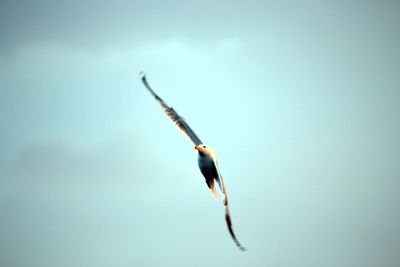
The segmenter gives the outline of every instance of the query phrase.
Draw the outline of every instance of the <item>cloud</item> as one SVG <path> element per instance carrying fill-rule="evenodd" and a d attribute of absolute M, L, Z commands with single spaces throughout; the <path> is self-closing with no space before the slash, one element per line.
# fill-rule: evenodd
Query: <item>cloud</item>
<path fill-rule="evenodd" d="M 94 146 L 79 146 L 65 140 L 61 141 L 48 141 L 40 143 L 34 143 L 22 148 L 17 155 L 14 160 L 5 165 L 5 178 L 0 182 L 10 185 L 18 186 L 20 190 L 32 190 L 40 188 L 47 188 L 53 190 L 69 190 L 81 187 L 85 188 L 90 187 L 99 189 L 112 187 L 114 186 L 123 188 L 130 187 L 138 191 L 143 191 L 147 180 L 139 177 L 145 177 L 147 172 L 149 174 L 148 165 L 151 161 L 150 156 L 141 149 L 139 143 L 133 143 L 132 139 L 118 135 L 119 139 L 113 139 Z"/>
<path fill-rule="evenodd" d="M 189 242 L 195 246 L 205 247 L 207 240 L 201 238 L 202 232 L 192 231 L 206 220 L 199 220 L 198 213 L 212 215 L 218 211 L 220 216 L 213 216 L 211 220 L 220 223 L 217 227 L 211 222 L 201 227 L 211 235 L 219 235 L 222 241 L 225 237 L 229 245 L 226 249 L 235 249 L 224 226 L 222 206 L 210 201 L 204 181 L 198 180 L 204 187 L 198 190 L 200 198 L 193 189 L 198 187 L 188 177 L 194 176 L 182 173 L 183 168 L 179 170 L 179 176 L 171 169 L 170 174 L 164 171 L 169 168 L 157 161 L 157 169 L 153 165 L 155 157 L 145 151 L 152 151 L 132 133 L 125 136 L 118 135 L 95 146 L 84 147 L 65 141 L 48 141 L 28 146 L 21 150 L 15 159 L 4 167 L 0 181 L 0 211 L 3 216 L 0 225 L 0 259 L 3 264 L 21 266 L 30 265 L 53 266 L 55 262 L 61 262 L 61 266 L 84 262 L 89 266 L 97 266 L 107 262 L 118 265 L 132 264 L 137 265 L 154 261 L 154 265 L 159 265 L 160 259 L 149 259 L 148 251 L 152 251 L 172 264 Z M 189 253 L 183 260 L 187 261 L 196 255 L 196 250 L 187 249 Z M 209 206 L 215 208 L 210 214 L 206 212 Z M 208 246 L 217 249 L 217 243 Z M 175 250 L 178 245 L 181 249 Z"/>
<path fill-rule="evenodd" d="M 50 77 L 61 77 L 67 75 L 77 76 L 88 75 L 101 72 L 113 71 L 125 68 L 137 69 L 144 65 L 151 63 L 158 64 L 183 64 L 189 68 L 206 67 L 217 61 L 226 57 L 231 57 L 241 52 L 243 44 L 238 38 L 224 38 L 209 42 L 196 42 L 183 38 L 172 38 L 163 40 L 138 44 L 133 41 L 129 42 L 122 46 L 114 45 L 100 45 L 95 48 L 88 48 L 84 46 L 77 46 L 73 44 L 47 41 L 28 43 L 17 46 L 12 53 L 3 54 L 0 58 L 0 69 L 11 74 L 18 74 L 25 76 L 38 78 L 43 76 Z"/>
<path fill-rule="evenodd" d="M 140 215 L 145 213 L 144 197 L 151 188 L 148 179 L 138 179 L 152 172 L 147 169 L 145 152 L 138 155 L 127 141 L 124 146 L 114 140 L 94 147 L 80 147 L 65 141 L 46 142 L 25 147 L 12 162 L 4 166 L 0 182 L 0 210 L 4 218 L 0 221 L 1 249 L 0 256 L 2 264 L 24 266 L 28 264 L 51 266 L 54 260 L 82 262 L 84 256 L 94 266 L 98 258 L 94 255 L 96 251 L 106 249 L 108 243 L 121 244 L 118 249 L 112 250 L 115 256 L 109 255 L 102 260 L 118 261 L 119 250 L 126 246 L 134 247 L 132 234 L 139 240 L 144 240 L 146 231 L 139 231 L 144 228 L 148 219 L 141 219 Z M 25 256 L 19 257 L 22 252 Z"/>

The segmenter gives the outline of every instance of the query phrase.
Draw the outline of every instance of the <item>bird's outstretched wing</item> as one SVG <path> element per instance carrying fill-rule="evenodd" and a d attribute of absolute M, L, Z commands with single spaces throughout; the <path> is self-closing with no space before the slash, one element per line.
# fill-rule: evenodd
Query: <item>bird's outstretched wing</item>
<path fill-rule="evenodd" d="M 222 176 L 217 162 L 215 162 L 215 164 L 217 168 L 219 179 L 217 182 L 219 183 L 220 188 L 223 195 L 223 202 L 225 206 L 225 218 L 228 229 L 231 236 L 238 248 L 245 252 L 246 248 L 241 245 L 241 244 L 236 237 L 235 232 L 234 234 L 233 227 L 229 208 L 229 204 L 226 187 L 224 181 L 223 176 Z"/>
<path fill-rule="evenodd" d="M 146 88 L 154 97 L 160 104 L 166 113 L 176 125 L 189 139 L 195 146 L 203 143 L 201 141 L 199 138 L 186 122 L 183 117 L 180 116 L 172 107 L 168 106 L 166 102 L 154 92 L 147 82 L 145 74 L 142 72 L 139 74 L 141 75 L 141 79 L 143 83 Z"/>

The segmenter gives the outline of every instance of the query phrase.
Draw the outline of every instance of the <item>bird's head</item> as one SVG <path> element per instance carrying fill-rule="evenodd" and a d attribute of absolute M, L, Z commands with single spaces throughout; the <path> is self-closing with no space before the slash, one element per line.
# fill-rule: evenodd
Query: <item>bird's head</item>
<path fill-rule="evenodd" d="M 200 152 L 204 152 L 202 153 L 206 152 L 209 148 L 208 146 L 204 144 L 199 144 L 201 145 L 196 145 L 194 148 Z"/>
<path fill-rule="evenodd" d="M 201 144 L 194 147 L 194 148 L 199 151 L 199 154 L 203 155 L 207 155 L 212 157 L 215 158 L 216 158 L 214 151 L 212 150 L 210 146 L 203 144 Z"/>

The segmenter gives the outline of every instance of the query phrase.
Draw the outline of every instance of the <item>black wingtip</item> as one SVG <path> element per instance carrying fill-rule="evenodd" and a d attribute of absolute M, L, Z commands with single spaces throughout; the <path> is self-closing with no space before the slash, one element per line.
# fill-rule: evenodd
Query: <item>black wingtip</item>
<path fill-rule="evenodd" d="M 241 251 L 245 252 L 247 249 L 240 244 L 237 244 L 237 246 Z"/>
<path fill-rule="evenodd" d="M 246 248 L 241 245 L 241 244 L 236 237 L 235 233 L 234 233 L 232 224 L 230 216 L 230 214 L 228 206 L 226 206 L 226 209 L 225 218 L 228 229 L 229 232 L 233 240 L 238 248 L 242 251 L 246 251 Z"/>
<path fill-rule="evenodd" d="M 244 252 L 247 250 L 244 246 L 242 246 L 238 240 L 237 241 L 236 237 L 232 238 L 234 239 L 234 241 L 239 249 Z"/>
<path fill-rule="evenodd" d="M 142 71 L 140 71 L 139 75 L 143 81 L 145 78 L 145 73 Z"/>

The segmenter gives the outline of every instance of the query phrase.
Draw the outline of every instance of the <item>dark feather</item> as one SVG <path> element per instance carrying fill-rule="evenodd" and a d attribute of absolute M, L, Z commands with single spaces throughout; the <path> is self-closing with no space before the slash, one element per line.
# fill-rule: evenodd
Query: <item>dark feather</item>
<path fill-rule="evenodd" d="M 214 179 L 218 182 L 219 186 L 224 197 L 223 199 L 226 211 L 225 214 L 225 218 L 229 232 L 232 238 L 238 247 L 242 251 L 246 250 L 240 243 L 237 239 L 233 229 L 229 208 L 228 201 L 227 193 L 223 178 L 219 170 L 218 164 L 215 162 L 212 163 L 214 168 L 209 171 L 204 169 L 199 165 L 201 170 L 203 174 L 206 179 L 207 184 L 210 189 L 214 190 Z M 146 88 L 161 105 L 165 112 L 176 125 L 191 141 L 195 146 L 202 144 L 201 140 L 199 138 L 180 115 L 171 107 L 167 105 L 165 101 L 155 93 L 149 85 L 144 74 L 142 72 L 142 82 Z"/>
<path fill-rule="evenodd" d="M 142 81 L 144 85 L 147 89 L 161 105 L 165 112 L 175 124 L 191 141 L 194 145 L 198 145 L 203 143 L 201 141 L 199 138 L 186 122 L 183 117 L 180 116 L 172 107 L 168 106 L 166 102 L 160 97 L 155 93 L 149 85 L 144 74 L 142 74 Z"/>
<path fill-rule="evenodd" d="M 238 248 L 242 250 L 243 251 L 247 250 L 245 249 L 247 248 L 243 247 L 236 237 L 235 232 L 234 234 L 233 227 L 231 217 L 229 209 L 229 204 L 227 192 L 223 177 L 220 172 L 218 164 L 216 164 L 218 172 L 219 180 L 219 181 L 222 185 L 222 187 L 221 189 L 224 197 L 223 201 L 225 206 L 226 211 L 225 212 L 225 218 L 228 229 L 231 236 Z"/>

